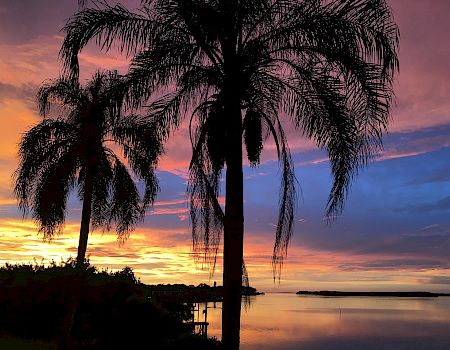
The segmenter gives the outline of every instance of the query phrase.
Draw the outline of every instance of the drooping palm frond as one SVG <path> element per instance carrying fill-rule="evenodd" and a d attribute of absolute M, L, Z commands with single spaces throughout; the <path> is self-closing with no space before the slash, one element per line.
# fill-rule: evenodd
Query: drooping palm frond
<path fill-rule="evenodd" d="M 145 187 L 145 191 L 143 199 L 143 206 L 146 207 L 154 202 L 159 187 L 155 172 L 157 162 L 164 151 L 162 140 L 162 136 L 158 134 L 157 129 L 149 118 L 138 116 L 129 115 L 118 118 L 115 122 L 112 132 L 114 139 L 121 147 L 130 167 L 139 178 L 144 181 Z"/>
<path fill-rule="evenodd" d="M 139 192 L 125 165 L 116 157 L 114 164 L 114 175 L 112 183 L 112 198 L 110 212 L 110 224 L 114 224 L 120 240 L 123 241 L 128 237 L 130 231 L 134 230 L 134 225 L 143 219 L 145 212 L 143 207 L 141 206 Z"/>
<path fill-rule="evenodd" d="M 50 168 L 62 157 L 73 152 L 76 135 L 74 128 L 60 120 L 52 120 L 48 119 L 30 129 L 23 137 L 19 145 L 19 153 L 20 163 L 15 175 L 15 185 L 14 192 L 19 201 L 19 206 L 25 214 L 31 207 L 31 199 L 36 185 L 46 168 Z"/>
<path fill-rule="evenodd" d="M 110 221 L 110 217 L 112 189 L 112 183 L 114 180 L 114 166 L 111 160 L 110 150 L 106 147 L 103 147 L 98 150 L 96 163 L 94 169 L 83 168 L 80 172 L 79 183 L 79 198 L 84 199 L 84 193 L 83 192 L 85 179 L 83 177 L 84 173 L 90 170 L 94 172 L 95 174 L 93 181 L 92 206 L 91 204 L 92 211 L 91 224 L 94 229 L 101 229 L 111 231 Z"/>
<path fill-rule="evenodd" d="M 391 18 L 390 10 L 384 1 L 333 1 L 325 5 L 318 2 L 284 2 L 288 6 L 284 9 L 283 22 L 273 28 L 269 28 L 252 40 L 266 40 L 270 43 L 272 59 L 279 63 L 281 68 L 290 73 L 294 87 L 287 102 L 290 114 L 294 116 L 297 125 L 307 137 L 311 137 L 329 153 L 334 181 L 328 202 L 327 215 L 331 216 L 341 211 L 351 180 L 381 146 L 380 137 L 387 126 L 392 94 L 392 77 L 398 66 L 396 51 L 398 44 L 398 30 Z M 299 98 L 293 99 L 296 94 Z"/>
<path fill-rule="evenodd" d="M 75 129 L 61 120 L 52 120 L 48 119 L 29 130 L 24 136 L 19 146 L 20 163 L 15 175 L 15 185 L 14 192 L 19 201 L 19 207 L 25 215 L 29 210 L 39 225 L 39 231 L 43 233 L 45 239 L 51 239 L 55 234 L 60 232 L 64 223 L 65 212 L 68 194 L 75 184 L 75 178 L 78 161 L 76 156 Z"/>
<path fill-rule="evenodd" d="M 145 13 L 139 14 L 131 12 L 121 5 L 110 6 L 108 3 L 102 1 L 97 3 L 98 8 L 84 8 L 70 19 L 63 29 L 67 33 L 60 51 L 60 55 L 63 59 L 65 69 L 69 72 L 72 77 L 78 77 L 79 73 L 79 64 L 77 55 L 87 44 L 93 37 L 98 37 L 98 41 L 104 49 L 109 49 L 116 41 L 120 43 L 120 50 L 125 51 L 129 54 L 133 54 L 146 45 L 154 32 L 152 22 Z"/>
<path fill-rule="evenodd" d="M 218 249 L 221 241 L 224 213 L 218 201 L 219 191 L 219 176 L 206 174 L 201 164 L 194 162 L 191 167 L 189 175 L 188 192 L 190 199 L 190 214 L 193 237 L 193 247 L 197 260 L 209 264 L 211 268 L 211 273 L 215 272 L 214 271 Z"/>
<path fill-rule="evenodd" d="M 284 258 L 286 255 L 289 242 L 293 232 L 294 222 L 295 205 L 297 197 L 297 182 L 286 136 L 279 118 L 276 106 L 272 102 L 270 96 L 282 93 L 279 89 L 281 85 L 275 84 L 271 88 L 266 79 L 262 79 L 266 83 L 265 87 L 259 86 L 260 90 L 257 90 L 254 84 L 253 99 L 249 106 L 253 114 L 252 118 L 258 118 L 261 126 L 253 131 L 259 131 L 262 135 L 266 135 L 265 139 L 270 136 L 276 145 L 281 175 L 281 181 L 279 193 L 279 209 L 275 235 L 275 240 L 272 259 L 272 263 L 274 276 L 280 278 Z M 257 143 L 258 147 L 253 152 L 259 151 L 259 144 Z M 249 148 L 249 144 L 247 144 L 247 149 Z"/>
<path fill-rule="evenodd" d="M 44 239 L 52 240 L 55 234 L 61 234 L 64 223 L 69 192 L 73 189 L 75 181 L 77 164 L 73 150 L 62 155 L 45 166 L 40 173 L 39 178 L 35 179 L 35 186 L 32 207 L 33 209 L 32 214 L 39 226 L 39 232 L 44 234 Z"/>
<path fill-rule="evenodd" d="M 199 116 L 197 124 L 191 124 L 191 130 L 190 130 L 193 153 L 189 169 L 189 175 L 188 192 L 190 199 L 190 212 L 193 237 L 193 241 L 194 251 L 203 253 L 202 256 L 204 262 L 210 263 L 213 271 L 215 267 L 217 252 L 220 244 L 223 225 L 224 213 L 218 201 L 220 190 L 220 184 L 221 174 L 224 167 L 224 153 L 221 147 L 225 147 L 223 136 L 218 132 L 224 130 L 219 126 L 214 124 L 215 118 L 208 118 L 209 114 L 213 114 L 218 113 L 216 103 L 212 100 L 211 103 L 205 103 L 202 108 L 198 109 Z"/>
<path fill-rule="evenodd" d="M 37 96 L 37 100 L 39 112 L 42 116 L 46 116 L 52 104 L 54 104 L 71 108 L 75 108 L 79 104 L 82 97 L 79 85 L 75 83 L 72 80 L 62 77 L 60 79 L 50 80 L 43 84 L 38 91 Z"/>

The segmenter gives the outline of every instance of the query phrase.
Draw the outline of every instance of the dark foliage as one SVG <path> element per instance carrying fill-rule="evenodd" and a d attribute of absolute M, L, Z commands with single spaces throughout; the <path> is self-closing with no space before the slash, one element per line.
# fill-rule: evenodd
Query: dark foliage
<path fill-rule="evenodd" d="M 218 343 L 213 340 L 207 340 L 192 336 L 178 318 L 147 298 L 141 284 L 129 267 L 117 272 L 99 271 L 88 263 L 84 263 L 83 290 L 75 318 L 74 335 L 78 349 L 132 349 L 137 348 L 160 349 L 217 349 Z M 72 280 L 78 276 L 75 260 L 71 259 L 60 264 L 53 263 L 47 268 L 39 264 L 8 264 L 0 269 L 0 331 L 24 338 L 55 340 L 63 335 L 62 323 L 71 294 Z"/>
<path fill-rule="evenodd" d="M 216 286 L 212 287 L 207 284 L 202 283 L 197 286 L 181 284 L 170 284 L 148 285 L 143 286 L 144 292 L 153 299 L 163 302 L 168 301 L 182 301 L 192 303 L 196 303 L 216 301 L 222 301 L 224 291 L 222 286 Z M 255 288 L 247 286 L 242 286 L 242 296 L 253 296 L 263 294 L 262 292 L 258 292 Z"/>

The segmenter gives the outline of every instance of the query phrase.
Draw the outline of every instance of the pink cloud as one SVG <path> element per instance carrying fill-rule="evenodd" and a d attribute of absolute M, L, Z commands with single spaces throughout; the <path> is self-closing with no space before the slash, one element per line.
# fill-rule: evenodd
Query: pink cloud
<path fill-rule="evenodd" d="M 450 47 L 448 43 L 448 34 L 450 30 L 450 23 L 447 18 L 450 11 L 450 4 L 447 0 L 424 1 L 414 1 L 390 0 L 389 2 L 393 8 L 395 17 L 401 32 L 400 68 L 401 70 L 396 89 L 398 105 L 393 112 L 394 121 L 391 126 L 391 131 L 412 131 L 428 127 L 450 123 L 450 71 L 447 66 L 450 59 Z"/>
<path fill-rule="evenodd" d="M 166 201 L 159 201 L 155 202 L 153 206 L 155 207 L 162 206 L 169 206 L 182 204 L 186 204 L 189 202 L 185 199 L 176 199 L 178 200 Z"/>
<path fill-rule="evenodd" d="M 188 213 L 188 209 L 184 208 L 158 208 L 154 209 L 150 209 L 149 211 L 149 214 L 154 215 L 165 215 L 184 214 Z"/>

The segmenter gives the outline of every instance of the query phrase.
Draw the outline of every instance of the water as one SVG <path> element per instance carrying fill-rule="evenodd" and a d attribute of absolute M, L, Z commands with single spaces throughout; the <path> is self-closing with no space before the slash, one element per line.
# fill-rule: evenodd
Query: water
<path fill-rule="evenodd" d="M 450 350 L 450 297 L 428 298 L 325 297 L 311 296 L 300 296 L 293 294 L 274 293 L 253 297 L 251 305 L 242 311 L 241 324 L 241 350 L 265 350 L 269 349 L 286 350 L 430 350 Z M 207 315 L 209 337 L 214 336 L 220 339 L 221 333 L 221 304 L 216 302 L 216 309 L 213 303 L 209 303 Z M 204 322 L 204 313 L 200 312 L 199 319 Z"/>

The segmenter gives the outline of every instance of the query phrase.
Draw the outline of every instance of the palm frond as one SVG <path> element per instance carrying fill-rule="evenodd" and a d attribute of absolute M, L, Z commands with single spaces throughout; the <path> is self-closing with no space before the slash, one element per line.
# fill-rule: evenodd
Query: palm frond
<path fill-rule="evenodd" d="M 39 112 L 42 116 L 46 116 L 49 110 L 51 104 L 57 104 L 71 108 L 75 108 L 79 104 L 82 97 L 79 85 L 72 80 L 62 77 L 55 80 L 49 80 L 42 85 L 38 91 L 37 96 L 37 100 Z"/>
<path fill-rule="evenodd" d="M 67 33 L 60 51 L 60 56 L 67 72 L 73 77 L 77 77 L 79 73 L 79 69 L 78 54 L 87 44 L 90 40 L 95 38 L 100 46 L 107 50 L 117 41 L 120 43 L 120 51 L 132 54 L 147 44 L 152 36 L 154 27 L 150 19 L 147 14 L 138 14 L 131 12 L 121 5 L 111 6 L 104 2 L 99 2 L 97 8 L 85 8 L 71 17 L 62 30 Z"/>
<path fill-rule="evenodd" d="M 159 188 L 157 179 L 155 173 L 155 168 L 159 158 L 164 151 L 161 135 L 158 135 L 157 130 L 151 118 L 130 115 L 116 120 L 112 132 L 112 136 L 117 143 L 122 146 L 125 158 L 128 160 L 129 165 L 136 175 L 145 182 L 145 192 L 143 202 L 144 207 L 153 203 Z"/>
<path fill-rule="evenodd" d="M 127 96 L 130 105 L 135 108 L 139 107 L 152 96 L 155 91 L 161 92 L 165 91 L 170 92 L 161 95 L 173 95 L 174 86 L 177 86 L 177 95 L 183 98 L 185 107 L 195 108 L 199 101 L 204 99 L 205 91 L 209 90 L 211 86 L 219 84 L 221 77 L 221 72 L 214 67 L 209 65 L 205 65 L 204 59 L 196 46 L 189 43 L 181 43 L 170 41 L 150 50 L 144 50 L 134 57 L 127 78 L 128 91 Z M 161 101 L 152 101 L 159 104 Z"/>
<path fill-rule="evenodd" d="M 77 164 L 76 157 L 74 157 L 74 149 L 70 149 L 58 157 L 53 158 L 39 173 L 38 177 L 34 179 L 34 193 L 32 207 L 32 215 L 38 224 L 40 233 L 43 233 L 45 239 L 51 240 L 55 234 L 60 234 L 64 224 L 65 214 L 68 196 L 75 183 L 76 172 Z"/>
<path fill-rule="evenodd" d="M 97 161 L 94 168 L 87 169 L 87 168 L 80 170 L 83 172 L 92 171 L 94 175 L 93 178 L 93 187 L 91 209 L 91 222 L 94 229 L 101 228 L 105 230 L 110 230 L 109 213 L 111 208 L 112 196 L 112 185 L 114 178 L 114 173 L 113 164 L 115 157 L 110 155 L 114 153 L 104 146 L 103 149 L 98 152 Z M 80 190 L 84 189 L 84 181 L 78 185 Z M 85 194 L 79 193 L 82 200 Z"/>
<path fill-rule="evenodd" d="M 224 158 L 217 155 L 224 152 L 219 147 L 224 147 L 223 138 L 224 128 L 214 124 L 224 120 L 218 116 L 214 117 L 218 112 L 216 103 L 205 103 L 198 111 L 200 117 L 197 124 L 192 124 L 190 130 L 193 153 L 189 169 L 188 194 L 190 198 L 190 212 L 193 237 L 193 248 L 197 258 L 202 258 L 203 262 L 209 264 L 212 274 L 215 268 L 217 253 L 220 244 L 223 227 L 224 214 L 218 200 L 220 192 L 220 183 L 221 175 L 224 165 Z"/>
<path fill-rule="evenodd" d="M 133 230 L 135 225 L 143 219 L 145 213 L 144 209 L 140 204 L 140 198 L 138 190 L 125 165 L 123 165 L 117 157 L 115 159 L 113 180 L 111 184 L 112 200 L 110 204 L 109 219 L 109 224 L 115 226 L 115 229 L 118 235 L 118 239 L 122 242 L 128 238 L 129 232 Z"/>
<path fill-rule="evenodd" d="M 281 173 L 281 183 L 279 193 L 279 199 L 278 218 L 275 235 L 275 240 L 272 261 L 273 272 L 274 278 L 280 278 L 284 259 L 287 255 L 287 249 L 293 233 L 294 223 L 295 206 L 297 197 L 297 181 L 285 133 L 278 115 L 278 111 L 268 96 L 262 91 L 254 90 L 254 99 L 250 107 L 258 117 L 260 121 L 256 129 L 251 132 L 258 132 L 262 133 L 262 124 L 266 127 L 269 135 L 273 138 L 277 148 L 278 160 Z"/>
<path fill-rule="evenodd" d="M 19 207 L 25 215 L 32 206 L 30 200 L 45 169 L 52 167 L 54 162 L 68 153 L 72 152 L 75 142 L 76 132 L 71 126 L 60 120 L 53 120 L 47 119 L 29 130 L 23 137 L 19 145 L 19 154 L 20 162 L 17 170 L 14 175 L 15 181 L 14 192 L 19 202 Z"/>
<path fill-rule="evenodd" d="M 203 168 L 199 161 L 193 160 L 189 173 L 188 194 L 190 198 L 190 213 L 193 237 L 193 249 L 196 254 L 194 256 L 211 267 L 211 273 L 213 273 L 215 268 L 217 253 L 220 244 L 223 227 L 223 223 L 224 213 L 218 201 L 220 173 L 207 174 Z"/>

